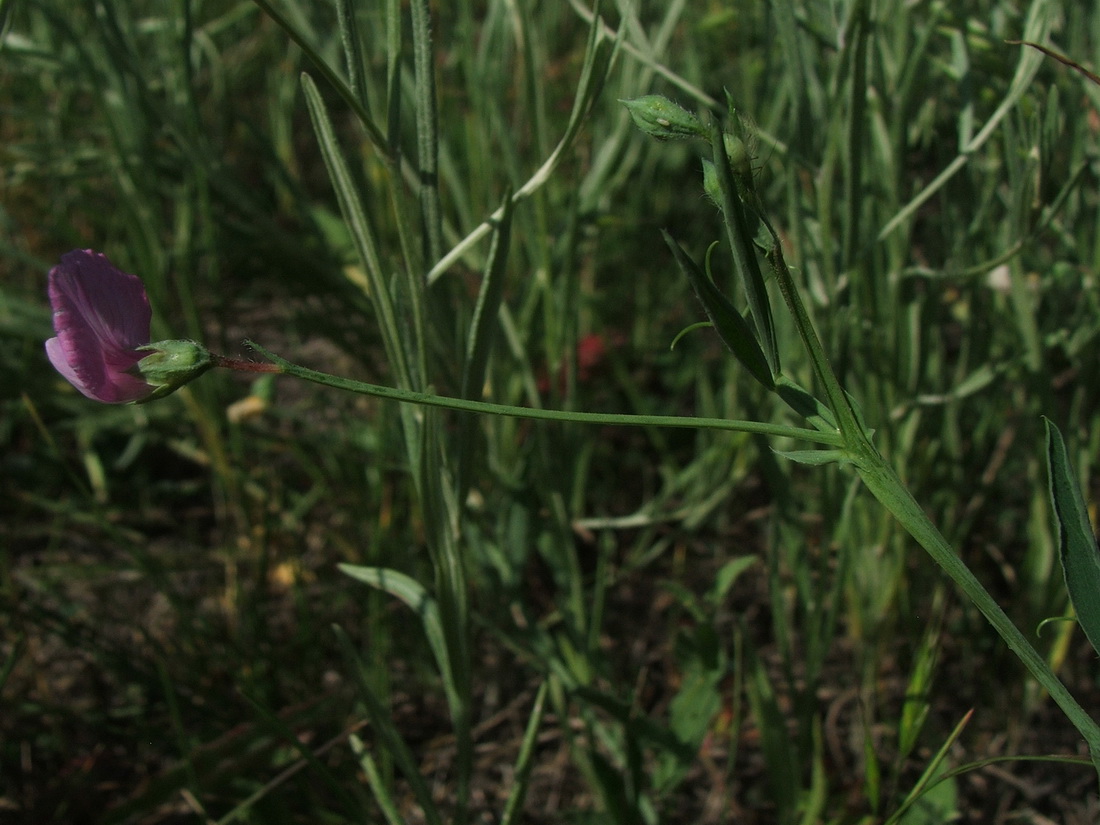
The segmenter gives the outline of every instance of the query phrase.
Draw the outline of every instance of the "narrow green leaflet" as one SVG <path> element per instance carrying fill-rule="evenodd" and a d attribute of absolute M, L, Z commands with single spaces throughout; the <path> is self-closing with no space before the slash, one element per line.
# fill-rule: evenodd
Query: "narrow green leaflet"
<path fill-rule="evenodd" d="M 1100 652 L 1100 555 L 1080 489 L 1068 459 L 1064 442 L 1058 428 L 1051 422 L 1045 419 L 1047 435 L 1047 455 L 1051 497 L 1059 525 L 1060 556 L 1067 588 L 1081 626 L 1094 649 Z"/>
<path fill-rule="evenodd" d="M 762 384 L 770 390 L 775 387 L 770 366 L 750 324 L 691 258 L 667 232 L 662 233 L 682 272 L 689 280 L 719 336 L 743 366 Z"/>
<path fill-rule="evenodd" d="M 834 463 L 843 463 L 851 461 L 849 454 L 843 450 L 813 450 L 785 451 L 773 449 L 774 453 L 783 458 L 802 464 L 812 466 L 822 466 Z"/>

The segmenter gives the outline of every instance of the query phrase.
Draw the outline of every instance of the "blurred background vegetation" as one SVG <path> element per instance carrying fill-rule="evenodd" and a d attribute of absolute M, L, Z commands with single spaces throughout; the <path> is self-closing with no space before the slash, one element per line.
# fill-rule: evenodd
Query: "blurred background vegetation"
<path fill-rule="evenodd" d="M 407 822 L 427 821 L 374 725 L 365 725 L 357 678 L 388 708 L 447 822 L 454 816 L 456 744 L 441 676 L 417 618 L 396 600 L 340 573 L 339 562 L 392 568 L 430 586 L 426 529 L 397 407 L 301 383 L 214 373 L 156 405 L 110 408 L 86 401 L 49 368 L 41 343 L 52 334 L 44 274 L 67 249 L 93 246 L 145 281 L 154 309 L 154 338 L 192 337 L 227 355 L 247 354 L 245 338 L 322 371 L 393 384 L 369 286 L 345 226 L 302 95 L 301 72 L 314 76 L 367 207 L 388 267 L 408 266 L 386 187 L 401 190 L 354 116 L 287 31 L 342 77 L 348 69 L 333 4 L 277 0 L 284 27 L 251 1 L 6 0 L 0 61 L 0 822 L 381 822 L 349 735 L 364 739 Z M 583 129 L 543 187 L 515 207 L 496 346 L 485 379 L 487 398 L 550 408 L 786 420 L 705 329 L 668 344 L 703 314 L 657 231 L 665 228 L 700 261 L 721 227 L 701 188 L 700 145 L 651 142 L 635 131 L 618 99 L 662 92 L 692 110 L 725 109 L 725 91 L 755 124 L 758 184 L 833 360 L 885 453 L 948 538 L 1025 632 L 1067 611 L 1047 500 L 1039 415 L 1051 416 L 1071 441 L 1084 484 L 1099 445 L 1098 89 L 1064 66 L 1004 40 L 1040 40 L 1090 66 L 1100 53 L 1100 12 L 1088 4 L 999 0 L 911 2 L 603 2 L 604 37 L 622 36 Z M 947 751 L 947 768 L 1017 754 L 1082 754 L 1082 745 L 980 618 L 842 467 L 804 468 L 775 457 L 767 441 L 739 435 L 441 417 L 443 453 L 476 447 L 461 511 L 461 551 L 468 581 L 473 753 L 470 817 L 495 822 L 514 786 L 519 748 L 540 684 L 550 687 L 535 746 L 523 822 L 880 822 L 896 812 L 969 709 L 976 713 Z M 431 3 L 444 244 L 450 249 L 533 175 L 563 135 L 580 81 L 592 24 L 583 1 Z M 898 822 L 1095 822 L 1095 773 L 1080 765 L 1011 761 L 948 778 Z M 482 243 L 431 284 L 425 363 L 436 390 L 456 395 L 487 247 Z M 410 48 L 396 63 L 402 115 L 387 111 L 387 7 L 351 3 L 361 40 L 361 99 L 413 160 L 415 80 Z M 1048 625 L 1036 642 L 1089 708 L 1100 699 L 1094 655 L 1070 622 Z M 786 373 L 811 383 L 789 323 L 778 318 Z M 352 639 L 365 673 L 354 675 L 331 626 Z"/>

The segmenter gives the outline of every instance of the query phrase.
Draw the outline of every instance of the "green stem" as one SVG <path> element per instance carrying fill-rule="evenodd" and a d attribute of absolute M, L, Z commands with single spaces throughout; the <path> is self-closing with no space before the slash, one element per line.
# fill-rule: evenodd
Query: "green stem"
<path fill-rule="evenodd" d="M 869 490 L 921 545 L 982 613 L 1006 643 L 1069 719 L 1087 742 L 1094 764 L 1100 772 L 1100 727 L 1074 698 L 1049 665 L 978 580 L 930 520 L 921 507 L 881 456 L 877 455 L 870 461 L 856 464 L 859 475 Z"/>
<path fill-rule="evenodd" d="M 765 218 L 764 223 L 773 237 L 773 246 L 768 256 L 778 286 L 784 298 L 836 420 L 843 452 L 847 454 L 867 488 L 918 542 L 982 613 L 1005 642 L 1066 715 L 1088 744 L 1094 764 L 1100 774 L 1100 727 L 1074 698 L 1052 669 L 955 552 L 871 441 L 841 385 L 826 355 L 803 303 L 792 275 L 784 260 L 779 236 Z"/>
<path fill-rule="evenodd" d="M 1088 744 L 1094 764 L 1100 774 L 1100 728 L 1075 699 L 1051 668 L 978 580 L 927 516 L 922 508 L 869 439 L 830 365 L 799 295 L 793 278 L 782 257 L 779 242 L 777 237 L 770 256 L 773 271 L 836 418 L 844 450 L 850 457 L 866 487 L 918 542 L 982 613 L 1005 642 L 1066 715 Z"/>
<path fill-rule="evenodd" d="M 830 447 L 842 446 L 839 434 L 763 422 L 684 416 L 672 416 L 579 412 L 523 407 L 442 396 L 356 381 L 305 368 L 283 359 L 250 340 L 247 345 L 273 362 L 283 374 L 342 390 L 413 404 L 440 407 L 459 411 L 529 419 L 591 424 L 707 429 L 754 433 L 779 437 L 795 438 Z"/>

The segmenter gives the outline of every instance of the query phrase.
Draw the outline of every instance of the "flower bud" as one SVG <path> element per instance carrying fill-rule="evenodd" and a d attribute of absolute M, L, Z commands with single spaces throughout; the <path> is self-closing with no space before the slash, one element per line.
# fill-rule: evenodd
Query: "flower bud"
<path fill-rule="evenodd" d="M 734 175 L 742 181 L 745 177 L 752 179 L 752 158 L 746 143 L 742 138 L 728 132 L 723 135 L 723 143 Z"/>
<path fill-rule="evenodd" d="M 161 398 L 170 394 L 180 387 L 198 377 L 214 366 L 210 353 L 200 344 L 187 340 L 168 340 L 137 347 L 137 352 L 149 352 L 132 369 L 152 387 L 149 394 L 135 402 L 140 403 Z"/>
<path fill-rule="evenodd" d="M 659 140 L 666 140 L 696 137 L 707 138 L 707 131 L 701 121 L 694 115 L 661 95 L 647 95 L 631 100 L 619 100 L 627 109 L 637 127 L 647 134 Z"/>

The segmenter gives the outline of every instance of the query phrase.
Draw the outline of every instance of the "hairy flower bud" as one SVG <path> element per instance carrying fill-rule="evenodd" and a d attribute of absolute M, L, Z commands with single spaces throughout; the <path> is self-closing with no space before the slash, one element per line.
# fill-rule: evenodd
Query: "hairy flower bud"
<path fill-rule="evenodd" d="M 701 121 L 694 115 L 661 95 L 647 95 L 629 100 L 620 100 L 629 112 L 636 126 L 647 134 L 659 140 L 681 139 L 694 137 L 707 138 L 707 131 Z"/>

